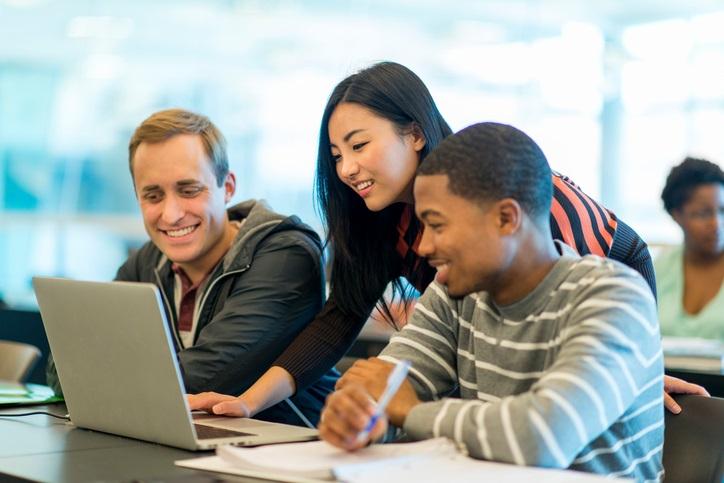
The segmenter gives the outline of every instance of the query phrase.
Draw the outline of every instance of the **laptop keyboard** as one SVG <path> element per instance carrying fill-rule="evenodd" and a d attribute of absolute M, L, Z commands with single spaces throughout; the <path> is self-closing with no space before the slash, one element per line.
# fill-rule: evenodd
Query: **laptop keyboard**
<path fill-rule="evenodd" d="M 252 433 L 247 433 L 200 424 L 194 424 L 195 429 L 198 439 L 202 440 L 209 439 L 223 438 L 245 436 L 256 436 Z"/>

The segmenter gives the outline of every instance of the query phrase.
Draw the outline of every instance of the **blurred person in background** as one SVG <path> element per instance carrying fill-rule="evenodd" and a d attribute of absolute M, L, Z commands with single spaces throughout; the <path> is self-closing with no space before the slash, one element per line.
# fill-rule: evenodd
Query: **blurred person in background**
<path fill-rule="evenodd" d="M 718 165 L 706 160 L 688 157 L 669 172 L 661 197 L 666 210 L 683 231 L 684 237 L 683 244 L 663 253 L 655 261 L 661 331 L 663 335 L 724 340 L 724 237 L 724 173 Z"/>

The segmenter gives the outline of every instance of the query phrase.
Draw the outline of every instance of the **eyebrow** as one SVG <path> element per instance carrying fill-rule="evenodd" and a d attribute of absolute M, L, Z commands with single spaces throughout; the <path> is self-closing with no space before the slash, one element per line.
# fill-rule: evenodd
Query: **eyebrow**
<path fill-rule="evenodd" d="M 442 213 L 436 210 L 432 209 L 427 209 L 420 213 L 419 218 L 425 221 L 428 217 L 433 216 L 438 216 L 443 217 Z"/>
<path fill-rule="evenodd" d="M 365 131 L 365 129 L 355 129 L 346 134 L 343 138 L 343 140 L 345 143 L 349 141 L 350 138 L 356 134 L 360 133 Z M 334 143 L 330 143 L 330 147 L 337 147 Z"/>
<path fill-rule="evenodd" d="M 143 187 L 141 191 L 145 193 L 148 192 L 155 191 L 161 188 L 160 187 L 160 186 L 156 184 L 152 185 L 150 185 Z"/>
<path fill-rule="evenodd" d="M 198 180 L 192 179 L 183 179 L 185 180 L 180 180 L 176 182 L 177 187 L 178 186 L 187 186 L 192 185 L 201 184 Z"/>
<path fill-rule="evenodd" d="M 180 180 L 176 182 L 176 186 L 182 187 L 200 184 L 199 180 L 189 179 L 183 179 L 185 180 Z M 143 187 L 141 191 L 144 193 L 149 192 L 155 191 L 161 189 L 159 184 L 154 184 Z"/>

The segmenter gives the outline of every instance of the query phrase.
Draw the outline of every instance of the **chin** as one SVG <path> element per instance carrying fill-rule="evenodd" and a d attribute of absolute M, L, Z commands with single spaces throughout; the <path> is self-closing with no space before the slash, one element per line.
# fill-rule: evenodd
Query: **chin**
<path fill-rule="evenodd" d="M 394 199 L 386 199 L 383 193 L 374 193 L 373 195 L 363 199 L 363 201 L 368 210 L 374 212 L 378 212 L 383 210 L 391 205 L 396 202 Z"/>
<path fill-rule="evenodd" d="M 459 287 L 454 284 L 451 285 L 449 284 L 446 286 L 448 294 L 451 298 L 460 299 L 472 292 L 463 287 Z"/>
<path fill-rule="evenodd" d="M 706 244 L 702 244 L 697 247 L 697 251 L 703 255 L 710 257 L 715 257 L 722 253 L 722 248 L 721 244 L 713 243 L 708 243 Z"/>
<path fill-rule="evenodd" d="M 382 203 L 373 201 L 369 202 L 366 199 L 364 202 L 368 210 L 374 212 L 378 212 L 386 208 L 389 204 Z"/>
<path fill-rule="evenodd" d="M 483 283 L 454 283 L 450 284 L 448 279 L 448 285 L 446 286 L 448 294 L 451 298 L 459 299 L 463 298 L 468 295 L 484 291 L 488 291 L 488 287 Z"/>
<path fill-rule="evenodd" d="M 166 249 L 160 249 L 164 254 L 170 261 L 174 263 L 187 264 L 194 261 L 199 258 L 197 250 L 186 251 L 170 249 L 167 246 Z"/>

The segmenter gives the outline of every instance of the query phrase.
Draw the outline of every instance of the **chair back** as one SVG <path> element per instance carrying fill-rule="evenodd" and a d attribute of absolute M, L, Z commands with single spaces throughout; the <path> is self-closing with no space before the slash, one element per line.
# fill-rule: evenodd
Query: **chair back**
<path fill-rule="evenodd" d="M 16 382 L 23 382 L 41 355 L 40 349 L 32 345 L 13 341 L 0 340 L 0 380 Z"/>
<path fill-rule="evenodd" d="M 724 399 L 691 395 L 679 395 L 674 398 L 683 410 L 677 416 L 666 411 L 665 422 L 665 438 L 663 454 L 663 464 L 665 471 L 664 482 L 669 483 L 722 483 L 724 479 Z"/>

